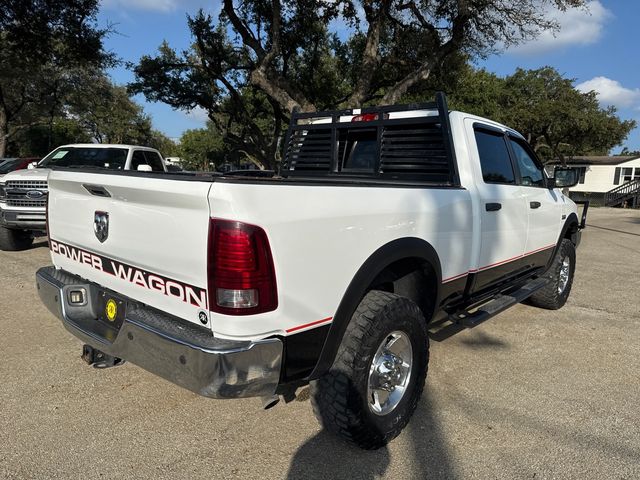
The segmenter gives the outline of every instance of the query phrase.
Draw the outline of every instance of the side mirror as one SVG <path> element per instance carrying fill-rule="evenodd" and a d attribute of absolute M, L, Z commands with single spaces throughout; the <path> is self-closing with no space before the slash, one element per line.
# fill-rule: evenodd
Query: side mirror
<path fill-rule="evenodd" d="M 38 163 L 39 162 L 35 161 L 28 164 L 27 169 L 33 169 L 37 168 Z"/>
<path fill-rule="evenodd" d="M 565 188 L 572 187 L 578 184 L 579 179 L 578 170 L 573 168 L 565 167 L 556 167 L 554 172 L 553 183 L 553 187 L 560 188 Z"/>
<path fill-rule="evenodd" d="M 152 171 L 152 167 L 146 164 L 141 164 L 137 166 L 137 171 L 144 172 L 150 172 Z"/>

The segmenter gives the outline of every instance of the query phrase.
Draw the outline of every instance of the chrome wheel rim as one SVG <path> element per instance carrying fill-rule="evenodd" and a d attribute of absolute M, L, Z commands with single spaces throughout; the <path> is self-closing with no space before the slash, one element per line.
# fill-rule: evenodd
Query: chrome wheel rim
<path fill-rule="evenodd" d="M 413 358 L 412 346 L 408 335 L 401 331 L 394 331 L 387 335 L 378 348 L 370 367 L 368 382 L 368 402 L 371 412 L 377 415 L 383 416 L 394 410 L 401 401 L 405 394 L 411 377 Z"/>
<path fill-rule="evenodd" d="M 562 294 L 565 290 L 567 286 L 569 281 L 570 269 L 570 261 L 569 257 L 565 257 L 562 262 L 559 274 L 558 294 Z"/>

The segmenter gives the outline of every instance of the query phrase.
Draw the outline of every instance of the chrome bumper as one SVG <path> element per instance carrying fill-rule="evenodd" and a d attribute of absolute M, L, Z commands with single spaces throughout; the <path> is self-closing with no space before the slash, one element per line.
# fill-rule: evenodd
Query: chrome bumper
<path fill-rule="evenodd" d="M 104 328 L 103 322 L 97 320 L 96 300 L 101 288 L 67 272 L 50 267 L 43 267 L 36 273 L 36 280 L 39 296 L 46 307 L 61 320 L 66 328 L 83 342 L 109 355 L 126 360 L 178 385 L 201 395 L 214 398 L 232 398 L 274 395 L 279 382 L 283 351 L 282 341 L 274 338 L 254 342 L 232 341 L 217 339 L 200 327 L 129 301 L 126 316 L 119 331 L 114 332 Z M 68 303 L 68 290 L 83 287 L 88 293 L 87 305 L 74 307 Z"/>

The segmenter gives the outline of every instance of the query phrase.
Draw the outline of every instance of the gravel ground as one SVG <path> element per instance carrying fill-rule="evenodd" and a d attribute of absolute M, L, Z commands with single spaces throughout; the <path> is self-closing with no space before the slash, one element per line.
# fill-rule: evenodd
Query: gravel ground
<path fill-rule="evenodd" d="M 471 331 L 465 331 L 441 343 L 433 343 L 430 370 L 423 399 L 407 429 L 385 449 L 366 453 L 339 442 L 320 430 L 312 414 L 307 394 L 290 404 L 262 412 L 259 400 L 214 401 L 196 396 L 129 364 L 101 372 L 85 365 L 79 358 L 81 346 L 41 305 L 34 288 L 34 272 L 51 261 L 44 242 L 25 252 L 0 252 L 0 422 L 0 478 L 289 478 L 293 479 L 376 478 L 584 478 L 640 479 L 640 211 L 592 209 L 578 256 L 578 267 L 571 297 L 563 310 L 552 312 L 519 305 Z"/>

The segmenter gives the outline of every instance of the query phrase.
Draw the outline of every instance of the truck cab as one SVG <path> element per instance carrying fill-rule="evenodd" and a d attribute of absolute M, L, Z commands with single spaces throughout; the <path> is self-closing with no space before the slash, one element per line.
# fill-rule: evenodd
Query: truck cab
<path fill-rule="evenodd" d="M 0 178 L 0 250 L 22 250 L 30 247 L 35 237 L 44 235 L 46 228 L 46 207 L 48 195 L 48 187 L 47 178 L 52 167 L 78 168 L 89 167 L 107 171 L 123 171 L 127 170 L 157 172 L 166 172 L 166 166 L 163 157 L 157 150 L 141 146 L 106 144 L 73 144 L 59 147 L 38 162 L 30 165 L 28 169 L 10 172 Z"/>

